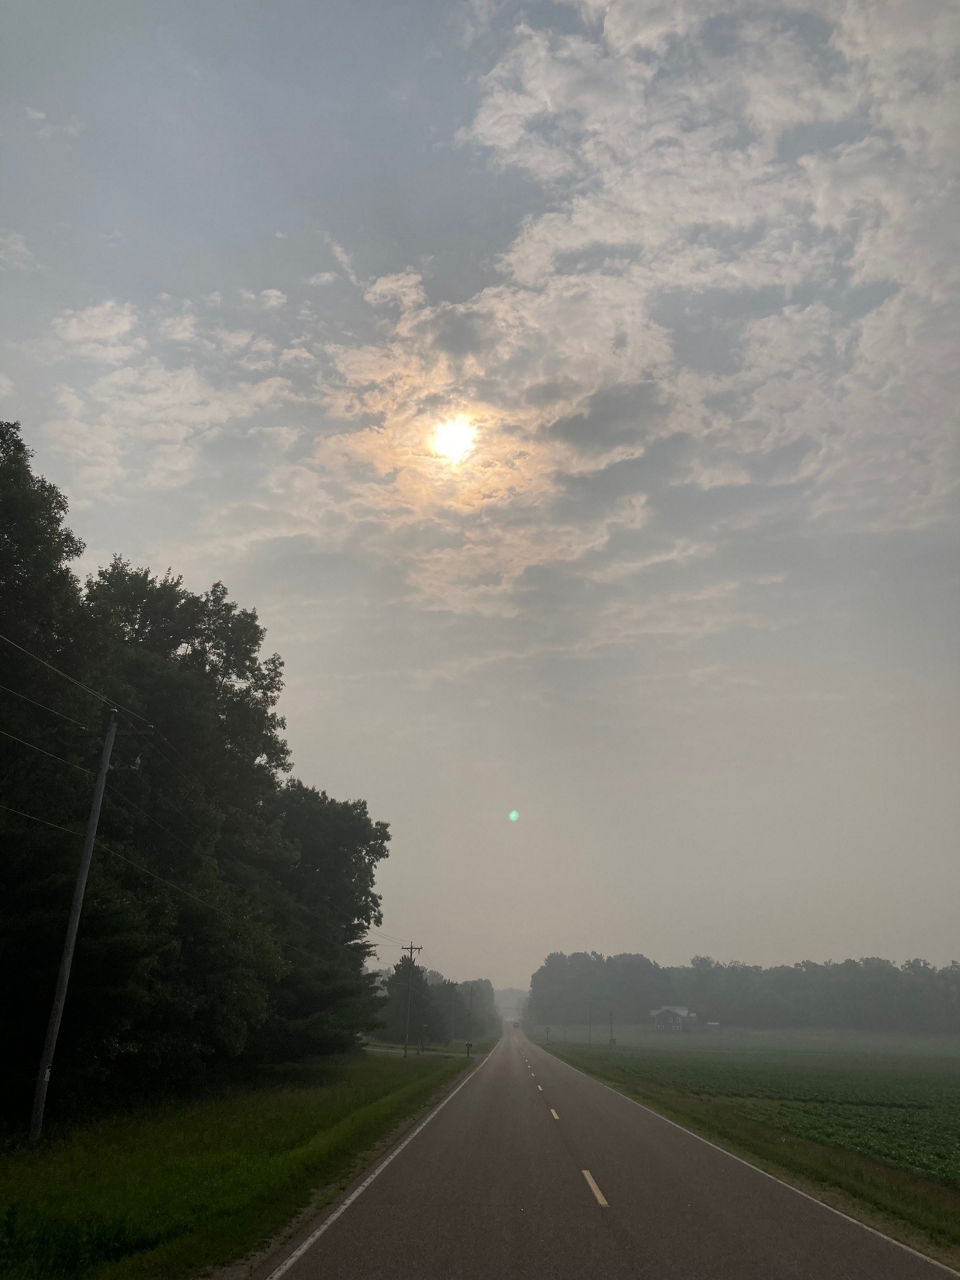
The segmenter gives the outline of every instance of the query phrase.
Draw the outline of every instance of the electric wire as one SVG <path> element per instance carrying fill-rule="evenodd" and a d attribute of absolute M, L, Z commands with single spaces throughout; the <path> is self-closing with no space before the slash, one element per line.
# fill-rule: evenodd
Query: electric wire
<path fill-rule="evenodd" d="M 0 689 L 36 706 L 68 722 L 86 730 L 90 731 L 91 727 L 85 723 L 77 720 L 25 694 L 6 685 L 0 684 Z"/>
<path fill-rule="evenodd" d="M 41 824 L 77 837 L 83 833 L 66 827 L 61 825 L 25 812 L 12 806 L 0 802 L 0 808 L 36 823 Z"/>
<path fill-rule="evenodd" d="M 0 728 L 0 734 L 56 761 L 66 766 L 80 771 L 93 777 L 93 770 L 65 759 L 37 745 L 10 733 Z"/>
<path fill-rule="evenodd" d="M 173 881 L 164 877 L 118 851 L 100 837 L 96 837 L 94 841 L 95 845 L 150 877 L 163 883 L 228 919 L 224 912 L 213 904 Z M 36 823 L 59 830 L 75 837 L 81 836 L 82 832 L 65 827 L 0 802 L 0 808 Z"/>
<path fill-rule="evenodd" d="M 160 882 L 207 908 L 234 924 L 236 919 L 206 899 L 194 893 L 183 886 L 151 870 L 139 862 L 121 853 L 98 835 L 93 842 L 96 846 L 151 878 Z M 0 802 L 0 808 L 35 823 L 55 829 L 77 838 L 83 833 Z M 296 953 L 312 961 L 316 961 L 316 954 L 283 939 L 276 939 L 278 945 L 286 951 Z"/>
<path fill-rule="evenodd" d="M 204 839 L 209 838 L 210 832 L 206 830 L 192 817 L 160 790 L 153 792 L 159 801 L 183 819 L 198 836 Z M 144 816 L 176 839 L 181 839 L 170 831 L 144 809 L 128 797 L 108 786 L 105 793 L 114 799 L 118 799 L 136 809 Z"/>
<path fill-rule="evenodd" d="M 164 743 L 174 755 L 182 757 L 172 742 L 154 726 L 149 719 L 117 702 L 73 677 L 0 632 L 0 639 L 41 664 L 106 705 L 143 723 Z M 160 749 L 154 741 L 152 745 L 154 753 L 166 762 L 170 768 L 186 782 L 194 786 L 199 786 L 196 777 L 188 774 L 165 752 Z M 81 723 L 4 685 L 0 685 L 3 689 L 37 705 L 83 728 L 90 730 L 90 726 Z M 66 760 L 61 763 L 70 764 Z"/>
<path fill-rule="evenodd" d="M 104 794 L 113 801 L 118 801 L 135 810 L 160 830 L 173 839 L 178 841 L 182 838 L 178 836 L 141 806 L 126 796 L 107 787 Z"/>
<path fill-rule="evenodd" d="M 125 707 L 75 678 L 0 632 L 0 639 L 38 662 L 98 700 L 105 705 L 113 707 L 118 711 L 152 727 L 151 722 L 143 715 Z"/>

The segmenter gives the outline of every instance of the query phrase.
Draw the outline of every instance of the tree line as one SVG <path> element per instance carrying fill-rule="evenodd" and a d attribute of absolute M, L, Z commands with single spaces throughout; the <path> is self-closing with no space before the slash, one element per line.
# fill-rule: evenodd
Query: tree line
<path fill-rule="evenodd" d="M 385 998 L 376 1037 L 387 1042 L 417 1045 L 475 1041 L 498 1034 L 502 1020 L 496 1006 L 493 986 L 488 979 L 476 979 L 458 983 L 447 979 L 440 972 L 425 969 L 415 963 L 410 956 L 405 956 L 393 968 L 378 974 Z"/>
<path fill-rule="evenodd" d="M 390 839 L 387 823 L 372 819 L 363 800 L 339 801 L 293 777 L 277 703 L 282 689 L 283 661 L 262 651 L 265 633 L 254 610 L 238 606 L 220 582 L 197 595 L 170 571 L 160 576 L 117 557 L 81 584 L 69 566 L 84 548 L 65 524 L 67 502 L 59 489 L 35 474 L 17 423 L 0 423 L 0 935 L 1 1118 L 9 1126 L 23 1122 L 44 1036 L 108 707 L 118 707 L 119 723 L 51 1086 L 50 1105 L 61 1113 L 92 1091 L 154 1091 L 243 1064 L 282 1060 L 349 1047 L 378 1023 L 381 997 L 366 964 L 372 950 L 366 933 L 382 921 L 373 877 Z"/>
<path fill-rule="evenodd" d="M 699 1021 L 754 1028 L 820 1027 L 887 1031 L 960 1033 L 960 963 L 938 968 L 919 958 L 901 964 L 875 957 L 820 963 L 809 961 L 766 968 L 737 962 L 726 964 L 698 955 L 687 966 L 663 967 L 641 954 L 606 956 L 596 952 L 567 954 L 551 953 L 533 976 L 525 1018 L 534 1025 L 583 1024 L 612 1017 L 616 1024 L 649 1025 L 651 1011 L 667 1005 L 686 1006 Z"/>

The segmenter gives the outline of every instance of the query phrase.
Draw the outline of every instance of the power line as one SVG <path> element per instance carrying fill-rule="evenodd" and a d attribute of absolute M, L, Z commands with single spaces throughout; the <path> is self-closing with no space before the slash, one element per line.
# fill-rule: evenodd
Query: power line
<path fill-rule="evenodd" d="M 121 853 L 98 836 L 95 840 L 96 846 L 144 874 L 162 883 L 207 908 L 228 921 L 234 922 L 235 918 L 208 900 L 194 893 L 183 886 L 151 870 L 139 862 Z M 0 802 L 0 808 L 33 822 L 50 827 L 75 837 L 80 836 L 80 832 L 49 821 Z M 279 937 L 272 940 L 285 951 L 295 953 L 313 962 L 318 960 L 317 954 Z"/>
<path fill-rule="evenodd" d="M 106 793 L 109 798 L 115 801 L 119 800 L 136 811 L 162 831 L 173 839 L 179 841 L 179 837 L 142 807 L 129 798 L 108 788 Z"/>
<path fill-rule="evenodd" d="M 398 946 L 407 947 L 401 938 L 387 934 L 375 928 L 370 927 L 367 932 L 374 934 L 388 942 Z"/>
<path fill-rule="evenodd" d="M 224 912 L 213 904 L 173 881 L 168 879 L 121 853 L 97 836 L 94 843 L 102 849 L 147 875 L 163 883 L 221 915 L 225 916 Z M 0 808 L 33 822 L 53 828 L 76 837 L 80 832 L 31 814 L 0 802 Z"/>
<path fill-rule="evenodd" d="M 150 877 L 161 882 L 206 907 L 226 919 L 232 919 L 220 908 L 215 906 L 210 902 L 186 889 L 182 886 L 152 871 L 140 863 L 120 853 L 102 840 L 98 839 L 96 843 L 114 856 Z"/>
<path fill-rule="evenodd" d="M 158 730 L 148 718 L 126 707 L 71 676 L 43 658 L 27 649 L 4 634 L 0 633 L 0 639 L 30 657 L 90 695 L 96 698 L 102 703 L 138 720 L 152 729 L 156 737 L 160 738 L 175 755 L 180 755 L 173 743 L 162 733 Z M 196 777 L 185 772 L 164 752 L 154 742 L 153 747 L 154 752 L 170 766 L 184 781 L 193 785 L 198 785 Z M 64 715 L 45 705 L 27 697 L 6 686 L 0 685 L 9 692 L 33 702 L 56 715 L 89 730 L 89 726 Z M 201 786 L 201 795 L 203 790 Z"/>
<path fill-rule="evenodd" d="M 151 725 L 150 721 L 142 715 L 125 707 L 75 678 L 0 632 L 0 639 L 33 659 L 95 698 L 105 705 L 113 708 L 146 724 Z"/>
<path fill-rule="evenodd" d="M 205 837 L 207 834 L 195 820 L 161 791 L 157 790 L 154 794 L 161 800 L 163 804 L 183 818 L 198 834 Z M 107 794 L 115 798 L 119 798 L 135 807 L 140 807 L 127 797 L 108 789 Z M 140 810 L 152 821 L 156 821 L 146 811 Z"/>
<path fill-rule="evenodd" d="M 0 808 L 32 821 L 72 835 L 77 836 L 81 834 L 80 832 L 31 814 L 0 802 Z"/>
<path fill-rule="evenodd" d="M 90 726 L 83 722 L 77 720 L 41 702 L 5 685 L 0 684 L 0 689 L 36 706 L 70 723 L 87 730 L 90 730 Z"/>
<path fill-rule="evenodd" d="M 121 853 L 101 838 L 97 837 L 94 842 L 96 846 L 144 874 L 162 883 L 207 908 L 228 921 L 235 919 L 208 900 L 194 893 L 183 886 L 151 870 L 139 862 Z M 80 836 L 80 832 L 0 802 L 0 808 L 35 823 L 57 830 L 75 837 Z M 317 961 L 318 955 L 282 938 L 275 938 L 275 943 L 286 951 L 295 953 L 313 962 Z"/>
<path fill-rule="evenodd" d="M 169 765 L 169 767 L 185 781 L 193 785 L 199 786 L 196 777 L 188 774 L 178 767 L 168 755 L 159 749 L 154 741 L 151 745 L 154 752 Z M 155 736 L 161 739 L 175 754 L 180 755 L 168 738 L 153 726 Z"/>
<path fill-rule="evenodd" d="M 56 761 L 64 765 L 78 770 L 92 776 L 93 771 L 86 767 L 64 759 L 57 755 L 42 748 L 37 745 L 10 733 L 0 728 L 0 734 Z"/>

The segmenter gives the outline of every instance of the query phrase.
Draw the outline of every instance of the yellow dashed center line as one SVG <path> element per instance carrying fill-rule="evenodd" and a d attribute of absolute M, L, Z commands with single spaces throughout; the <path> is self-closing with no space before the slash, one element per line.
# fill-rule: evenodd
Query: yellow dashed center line
<path fill-rule="evenodd" d="M 598 1203 L 600 1207 L 608 1207 L 608 1203 L 591 1174 L 588 1170 L 582 1170 L 582 1173 Z"/>

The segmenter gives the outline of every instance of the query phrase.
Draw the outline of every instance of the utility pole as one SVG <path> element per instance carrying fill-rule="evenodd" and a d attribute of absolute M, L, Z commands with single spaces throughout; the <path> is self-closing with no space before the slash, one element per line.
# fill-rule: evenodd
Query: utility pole
<path fill-rule="evenodd" d="M 407 994 L 406 1014 L 404 1047 L 403 1052 L 405 1058 L 408 1054 L 408 1049 L 411 1007 L 412 981 L 414 966 L 413 956 L 415 951 L 419 954 L 423 950 L 422 946 L 416 946 L 411 942 L 408 947 L 402 948 L 405 954 L 409 952 L 410 965 L 408 971 Z"/>
<path fill-rule="evenodd" d="M 86 884 L 91 863 L 108 769 L 117 730 L 117 712 L 111 707 L 104 738 L 98 775 L 96 779 L 81 857 L 50 1016 L 36 1083 L 29 1138 L 34 1142 L 40 1139 L 42 1130 L 46 1097 L 67 991 Z"/>

